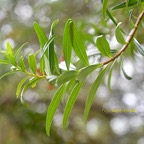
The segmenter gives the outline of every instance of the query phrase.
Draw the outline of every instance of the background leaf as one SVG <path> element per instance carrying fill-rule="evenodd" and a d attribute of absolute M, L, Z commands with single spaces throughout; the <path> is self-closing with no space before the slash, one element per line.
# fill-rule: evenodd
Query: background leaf
<path fill-rule="evenodd" d="M 103 6 L 102 10 L 103 18 L 107 17 L 106 16 L 107 7 L 108 3 L 108 0 L 103 0 Z"/>

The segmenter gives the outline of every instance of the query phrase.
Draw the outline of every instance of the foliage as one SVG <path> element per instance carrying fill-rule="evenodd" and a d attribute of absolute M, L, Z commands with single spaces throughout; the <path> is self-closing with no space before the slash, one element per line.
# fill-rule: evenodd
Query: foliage
<path fill-rule="evenodd" d="M 89 94 L 86 101 L 84 112 L 84 119 L 87 120 L 90 109 L 94 98 L 99 87 L 103 80 L 104 76 L 108 73 L 108 86 L 110 90 L 110 83 L 113 71 L 116 61 L 118 61 L 122 54 L 129 46 L 133 42 L 137 48 L 137 51 L 144 57 L 144 48 L 138 41 L 135 37 L 135 34 L 140 23 L 144 15 L 143 4 L 144 0 L 128 0 L 112 7 L 112 10 L 118 10 L 122 8 L 129 9 L 134 9 L 138 5 L 141 10 L 139 16 L 136 21 L 130 32 L 128 36 L 124 36 L 125 32 L 120 27 L 121 22 L 119 23 L 116 22 L 114 17 L 111 12 L 108 8 L 108 0 L 103 0 L 103 4 L 102 11 L 103 18 L 111 19 L 115 26 L 115 35 L 117 42 L 123 45 L 121 50 L 111 48 L 110 44 L 105 35 L 97 36 L 94 49 L 99 50 L 94 54 L 99 56 L 103 59 L 107 59 L 103 62 L 99 61 L 95 63 L 90 63 L 89 59 L 89 55 L 87 51 L 86 44 L 80 32 L 75 23 L 72 19 L 68 19 L 66 23 L 64 28 L 63 39 L 63 52 L 64 62 L 59 63 L 57 55 L 54 48 L 55 44 L 55 32 L 54 34 L 55 27 L 58 23 L 59 20 L 56 20 L 52 23 L 48 38 L 47 36 L 41 27 L 37 22 L 34 22 L 34 28 L 40 44 L 40 49 L 32 54 L 27 53 L 26 55 L 22 55 L 21 52 L 25 44 L 23 45 L 15 52 L 10 43 L 7 43 L 6 50 L 0 51 L 4 58 L 0 60 L 0 64 L 9 65 L 11 70 L 1 76 L 0 79 L 8 75 L 20 72 L 24 73 L 25 77 L 20 81 L 17 87 L 16 94 L 21 100 L 24 103 L 23 95 L 27 89 L 36 87 L 37 83 L 45 79 L 52 85 L 59 87 L 52 100 L 48 108 L 46 122 L 46 131 L 49 136 L 50 134 L 50 129 L 54 115 L 60 103 L 63 96 L 67 93 L 70 94 L 64 109 L 63 120 L 63 127 L 66 127 L 67 121 L 75 102 L 87 76 L 91 74 L 95 70 L 100 71 L 90 89 Z M 122 71 L 127 79 L 129 80 L 133 79 L 127 75 L 123 68 L 122 64 L 120 66 Z M 73 53 L 76 55 L 78 60 L 74 63 L 71 59 L 72 59 Z M 130 21 L 133 23 L 132 17 L 132 13 L 130 16 Z M 77 63 L 80 63 L 80 66 L 77 66 Z M 122 63 L 122 59 L 120 59 L 120 63 Z M 84 2 L 88 2 L 87 0 Z"/>

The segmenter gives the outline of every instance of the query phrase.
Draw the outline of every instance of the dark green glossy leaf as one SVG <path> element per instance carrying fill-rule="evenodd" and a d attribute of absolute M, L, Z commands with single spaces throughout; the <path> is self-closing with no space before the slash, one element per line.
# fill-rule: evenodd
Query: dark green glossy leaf
<path fill-rule="evenodd" d="M 106 39 L 103 35 L 99 36 L 98 36 L 96 41 L 96 45 L 99 51 L 105 56 L 111 58 L 111 53 L 109 44 Z"/>
<path fill-rule="evenodd" d="M 66 63 L 67 69 L 68 70 L 69 70 L 70 62 L 71 61 L 72 47 L 70 35 L 70 26 L 72 22 L 72 21 L 70 18 L 66 23 L 64 30 L 63 41 L 63 49 L 64 59 Z"/>
<path fill-rule="evenodd" d="M 79 81 L 84 81 L 87 77 L 88 75 L 92 73 L 92 72 L 98 68 L 99 68 L 103 65 L 101 63 L 97 63 L 99 64 L 91 65 L 82 69 L 78 75 L 77 78 Z"/>
<path fill-rule="evenodd" d="M 58 81 L 57 79 L 57 84 L 60 85 L 66 82 L 71 80 L 72 79 L 76 77 L 77 73 L 77 71 L 68 71 L 59 76 Z"/>
<path fill-rule="evenodd" d="M 63 126 L 65 129 L 68 119 L 68 118 L 72 109 L 77 98 L 80 90 L 83 84 L 84 83 L 80 83 L 78 82 L 74 87 L 71 93 L 70 94 L 70 95 L 65 107 L 63 117 Z"/>
<path fill-rule="evenodd" d="M 32 54 L 28 56 L 28 62 L 30 67 L 34 74 L 36 74 L 36 59 L 34 54 Z"/>
<path fill-rule="evenodd" d="M 46 43 L 48 40 L 47 36 L 46 35 L 42 29 L 37 22 L 34 22 L 33 26 L 34 26 L 35 31 L 39 40 L 39 42 L 42 48 L 43 48 Z"/>
<path fill-rule="evenodd" d="M 102 10 L 103 18 L 107 17 L 106 16 L 106 12 L 108 3 L 108 0 L 103 0 L 103 6 Z"/>
<path fill-rule="evenodd" d="M 70 27 L 71 31 L 70 29 L 71 33 L 71 42 L 73 46 L 73 48 L 76 54 L 83 63 L 87 66 L 89 65 L 88 57 L 86 53 L 86 50 L 84 42 L 82 36 L 81 36 L 79 31 L 77 29 L 74 23 L 72 21 L 71 24 L 71 29 Z"/>
<path fill-rule="evenodd" d="M 102 81 L 105 74 L 109 67 L 109 65 L 104 69 L 103 69 L 96 79 L 92 85 L 88 96 L 86 102 L 84 112 L 84 119 L 86 122 L 88 115 L 88 114 L 90 110 L 91 106 L 95 96 L 96 92 L 98 89 Z"/>
<path fill-rule="evenodd" d="M 62 85 L 61 85 L 55 94 L 48 108 L 46 120 L 46 132 L 49 137 L 50 134 L 50 129 L 54 115 L 56 111 L 63 96 L 63 95 L 65 88 L 65 84 L 64 84 Z"/>
<path fill-rule="evenodd" d="M 137 49 L 142 56 L 144 56 L 144 47 L 141 45 L 140 44 L 135 38 L 133 39 L 135 46 L 136 44 Z"/>
<path fill-rule="evenodd" d="M 121 44 L 125 44 L 126 42 L 122 34 L 122 31 L 120 27 L 121 23 L 122 22 L 118 23 L 117 28 L 116 26 L 115 34 L 117 41 Z"/>
<path fill-rule="evenodd" d="M 26 77 L 20 81 L 17 87 L 16 93 L 17 99 L 19 97 L 22 87 L 25 82 L 28 78 L 29 77 Z"/>

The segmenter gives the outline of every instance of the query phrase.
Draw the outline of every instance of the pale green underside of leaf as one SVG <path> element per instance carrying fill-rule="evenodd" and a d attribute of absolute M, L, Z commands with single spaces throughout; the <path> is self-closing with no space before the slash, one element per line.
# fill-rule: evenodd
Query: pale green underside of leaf
<path fill-rule="evenodd" d="M 63 95 L 65 88 L 65 84 L 64 84 L 60 86 L 53 98 L 48 108 L 46 120 L 46 132 L 49 137 L 50 134 L 50 129 L 54 115 L 58 107 Z"/>
<path fill-rule="evenodd" d="M 102 81 L 105 74 L 109 67 L 109 65 L 104 69 L 103 69 L 96 79 L 92 85 L 88 96 L 86 102 L 84 112 L 84 120 L 87 121 L 88 114 L 90 110 L 91 106 L 95 96 L 96 92 L 98 89 Z"/>
<path fill-rule="evenodd" d="M 63 117 L 63 127 L 65 128 L 70 114 L 76 100 L 78 96 L 80 90 L 83 84 L 84 83 L 80 83 L 78 82 L 74 87 L 71 93 L 70 94 L 70 95 L 65 107 Z"/>

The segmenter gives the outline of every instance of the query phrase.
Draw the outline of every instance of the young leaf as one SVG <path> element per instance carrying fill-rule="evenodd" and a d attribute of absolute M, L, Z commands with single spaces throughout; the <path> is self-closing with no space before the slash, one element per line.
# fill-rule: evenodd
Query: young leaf
<path fill-rule="evenodd" d="M 77 71 L 68 71 L 59 76 L 58 81 L 57 79 L 57 84 L 60 85 L 76 77 L 77 73 Z"/>
<path fill-rule="evenodd" d="M 21 69 L 21 70 L 25 72 L 26 68 L 25 69 L 24 59 L 22 55 L 19 59 L 19 65 Z"/>
<path fill-rule="evenodd" d="M 26 77 L 20 81 L 17 87 L 16 93 L 17 99 L 20 94 L 21 90 L 21 89 L 23 85 L 28 78 L 29 77 Z"/>
<path fill-rule="evenodd" d="M 46 120 L 46 132 L 49 137 L 50 134 L 50 129 L 54 115 L 58 107 L 63 95 L 65 88 L 65 84 L 64 84 L 60 86 L 53 98 L 48 108 Z"/>
<path fill-rule="evenodd" d="M 111 53 L 109 44 L 106 39 L 103 35 L 99 36 L 98 36 L 96 41 L 96 45 L 99 51 L 105 56 L 111 58 Z"/>
<path fill-rule="evenodd" d="M 137 48 L 139 52 L 143 57 L 144 55 L 144 47 L 141 45 L 140 44 L 135 38 L 133 40 L 135 45 L 136 45 Z"/>
<path fill-rule="evenodd" d="M 64 59 L 66 63 L 67 69 L 68 70 L 69 70 L 70 62 L 71 61 L 72 47 L 70 36 L 70 26 L 72 22 L 72 21 L 70 18 L 66 23 L 64 30 L 63 41 L 63 49 Z"/>
<path fill-rule="evenodd" d="M 72 109 L 77 98 L 80 90 L 83 84 L 84 83 L 80 83 L 78 82 L 74 87 L 71 93 L 70 94 L 70 95 L 65 107 L 63 117 L 63 126 L 65 129 L 68 119 L 68 118 Z"/>
<path fill-rule="evenodd" d="M 34 26 L 35 31 L 39 40 L 39 42 L 42 48 L 43 48 L 46 43 L 48 40 L 47 36 L 46 35 L 42 29 L 37 22 L 34 22 L 33 26 Z"/>
<path fill-rule="evenodd" d="M 107 17 L 106 16 L 106 12 L 108 3 L 108 0 L 103 0 L 103 6 L 102 10 L 103 18 Z"/>
<path fill-rule="evenodd" d="M 86 102 L 84 112 L 84 119 L 86 122 L 88 115 L 88 114 L 90 110 L 93 100 L 97 90 L 98 90 L 98 88 L 100 85 L 102 81 L 105 74 L 109 67 L 109 65 L 104 69 L 103 69 L 96 79 L 92 85 L 88 96 Z"/>
<path fill-rule="evenodd" d="M 30 54 L 32 55 L 29 55 L 28 60 L 29 65 L 34 74 L 36 74 L 36 59 L 34 54 Z"/>
<path fill-rule="evenodd" d="M 71 21 L 71 26 L 70 30 L 71 34 L 71 42 L 73 46 L 73 48 L 76 54 L 83 63 L 87 66 L 89 65 L 88 57 L 86 53 L 85 45 L 83 39 L 80 34 L 80 33 L 77 29 L 74 23 L 72 22 Z"/>
<path fill-rule="evenodd" d="M 99 68 L 103 65 L 100 63 L 86 67 L 80 71 L 80 72 L 77 77 L 78 80 L 80 81 L 84 81 L 88 75 L 92 73 L 95 69 Z"/>
<path fill-rule="evenodd" d="M 8 54 L 12 56 L 14 55 L 13 49 L 9 42 L 8 42 L 6 47 L 7 53 Z"/>
<path fill-rule="evenodd" d="M 122 34 L 122 31 L 120 27 L 121 23 L 122 22 L 118 23 L 117 28 L 116 26 L 115 34 L 117 41 L 121 44 L 125 44 L 126 42 Z"/>

